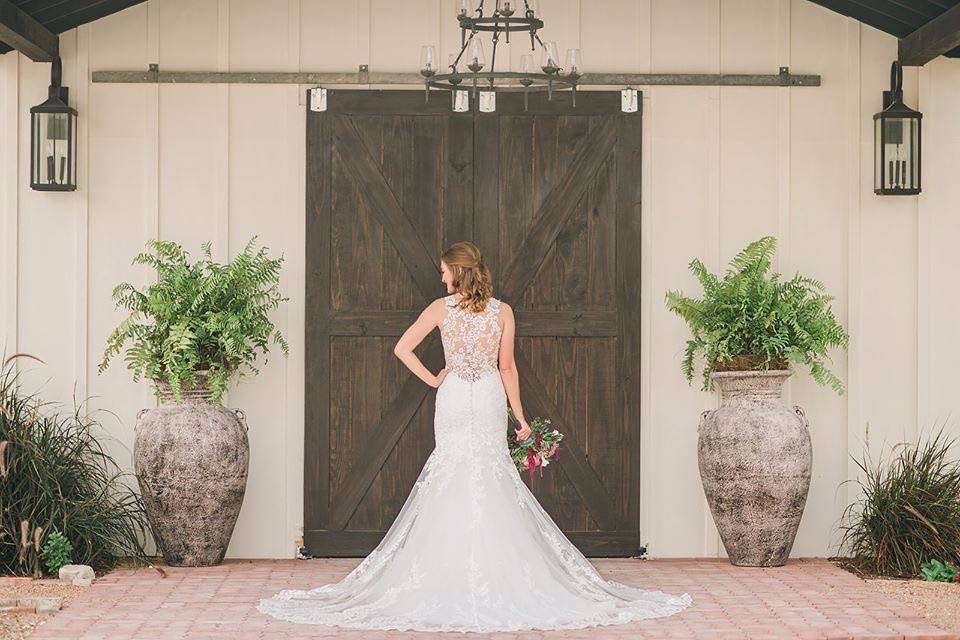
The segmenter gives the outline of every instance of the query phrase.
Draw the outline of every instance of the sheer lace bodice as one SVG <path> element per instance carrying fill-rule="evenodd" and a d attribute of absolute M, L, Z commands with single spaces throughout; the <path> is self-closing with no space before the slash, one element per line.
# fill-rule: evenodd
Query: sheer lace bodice
<path fill-rule="evenodd" d="M 498 318 L 500 300 L 491 297 L 483 311 L 478 312 L 462 309 L 457 306 L 457 294 L 450 294 L 444 298 L 447 314 L 439 325 L 448 372 L 454 373 L 465 380 L 475 380 L 497 369 L 500 338 L 502 331 Z"/>
<path fill-rule="evenodd" d="M 492 297 L 483 312 L 475 313 L 454 307 L 455 296 L 446 296 L 447 313 L 440 326 L 448 373 L 436 391 L 434 421 L 435 444 L 399 513 L 376 548 L 340 581 L 307 590 L 285 590 L 260 602 L 259 611 L 292 622 L 366 629 L 479 632 L 536 629 L 573 629 L 622 623 L 677 614 L 692 603 L 689 594 L 674 595 L 605 579 L 561 531 L 524 482 L 511 459 L 507 439 L 507 398 L 497 365 L 501 329 L 497 317 L 500 302 Z"/>

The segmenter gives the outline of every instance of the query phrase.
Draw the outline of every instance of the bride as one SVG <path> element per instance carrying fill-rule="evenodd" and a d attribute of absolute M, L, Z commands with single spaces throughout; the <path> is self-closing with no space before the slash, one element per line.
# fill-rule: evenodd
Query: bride
<path fill-rule="evenodd" d="M 441 255 L 440 267 L 448 295 L 431 302 L 397 342 L 394 352 L 415 375 L 437 390 L 434 421 L 435 445 L 402 507 L 379 545 L 339 582 L 304 591 L 287 589 L 259 602 L 259 611 L 287 621 L 352 628 L 475 632 L 565 629 L 614 624 L 675 614 L 691 604 L 691 596 L 643 589 L 605 579 L 559 529 L 521 479 L 510 457 L 506 437 L 507 401 L 520 422 L 515 437 L 522 440 L 532 432 L 523 414 L 514 359 L 515 322 L 512 307 L 492 296 L 491 277 L 475 244 L 459 241 Z M 414 353 L 414 348 L 437 326 L 440 332 L 447 367 L 434 376 Z"/>

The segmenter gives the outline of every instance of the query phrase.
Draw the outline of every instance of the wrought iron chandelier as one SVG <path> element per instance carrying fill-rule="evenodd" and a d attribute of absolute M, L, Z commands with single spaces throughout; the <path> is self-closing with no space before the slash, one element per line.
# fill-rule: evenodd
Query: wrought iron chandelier
<path fill-rule="evenodd" d="M 524 108 L 528 108 L 528 94 L 532 91 L 545 91 L 551 101 L 555 90 L 571 90 L 572 102 L 575 107 L 577 83 L 582 74 L 581 51 L 577 49 L 567 49 L 565 65 L 561 66 L 556 41 L 543 42 L 537 32 L 545 26 L 543 20 L 537 16 L 532 1 L 522 1 L 522 12 L 517 13 L 520 3 L 513 0 L 496 0 L 492 15 L 484 14 L 484 0 L 481 0 L 471 16 L 469 6 L 475 0 L 459 0 L 457 18 L 461 31 L 461 48 L 457 54 L 450 54 L 444 73 L 440 73 L 433 44 L 421 47 L 421 74 L 425 79 L 426 100 L 429 100 L 430 89 L 451 90 L 454 111 L 465 111 L 469 109 L 469 93 L 471 89 L 476 102 L 479 93 L 479 107 L 481 111 L 494 111 L 496 92 L 523 92 Z M 496 71 L 497 49 L 502 35 L 509 45 L 510 33 L 528 32 L 532 52 L 521 56 L 520 71 Z M 488 71 L 482 39 L 479 33 L 492 33 L 492 51 Z M 538 46 L 540 50 L 539 69 L 534 59 Z"/>

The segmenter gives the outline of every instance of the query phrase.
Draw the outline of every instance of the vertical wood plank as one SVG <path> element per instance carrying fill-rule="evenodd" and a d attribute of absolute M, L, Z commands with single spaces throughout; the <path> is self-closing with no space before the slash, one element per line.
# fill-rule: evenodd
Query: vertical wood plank
<path fill-rule="evenodd" d="M 18 168 L 19 134 L 19 81 L 20 53 L 12 52 L 0 58 L 3 85 L 0 106 L 0 127 L 3 143 L 0 147 L 0 199 L 0 208 L 2 212 L 4 280 L 3 285 L 3 303 L 4 353 L 9 354 L 16 353 L 19 348 L 18 338 L 19 278 L 19 214 L 18 181 L 20 173 Z M 15 361 L 13 366 L 16 370 L 19 366 Z"/>
<path fill-rule="evenodd" d="M 329 447 L 330 439 L 330 336 L 329 331 L 331 283 L 328 260 L 331 237 L 331 166 L 332 140 L 328 116 L 308 111 L 306 130 L 306 273 L 310 283 L 305 292 L 305 379 L 316 392 L 305 395 L 304 419 L 305 423 L 304 446 L 304 484 L 311 489 L 305 493 L 304 514 L 304 526 L 306 530 L 316 529 L 329 519 L 330 469 Z"/>
<path fill-rule="evenodd" d="M 144 116 L 145 141 L 144 148 L 144 220 L 144 241 L 160 238 L 160 84 L 148 84 L 145 89 L 146 93 Z M 146 44 L 146 56 L 148 64 L 160 64 L 160 1 L 150 0 L 147 5 Z M 154 407 L 157 403 L 150 382 L 145 380 L 141 384 L 144 407 Z M 138 276 L 141 286 L 147 286 L 153 278 L 143 269 Z"/>
<path fill-rule="evenodd" d="M 473 147 L 474 187 L 474 222 L 472 236 L 478 245 L 485 248 L 485 257 L 493 274 L 495 295 L 499 296 L 498 290 L 504 256 L 501 238 L 504 234 L 501 224 L 499 199 L 500 193 L 500 168 L 501 157 L 499 153 L 501 118 L 478 113 L 473 123 L 474 133 Z M 518 301 L 506 300 L 515 308 Z"/>
<path fill-rule="evenodd" d="M 295 539 L 296 546 L 303 546 L 304 504 L 304 469 L 301 463 L 304 455 L 304 418 L 305 378 L 304 339 L 305 327 L 304 296 L 294 293 L 306 291 L 305 236 L 305 206 L 306 110 L 300 105 L 305 88 L 295 85 L 284 88 L 286 165 L 285 171 L 287 178 L 285 209 L 287 213 L 287 247 L 291 248 L 286 257 L 288 266 L 282 283 L 290 298 L 286 307 L 286 327 L 290 350 L 284 374 L 285 422 L 283 449 L 285 456 L 286 529 Z M 286 67 L 294 71 L 301 71 L 302 39 L 301 0 L 288 0 L 288 27 Z"/>
<path fill-rule="evenodd" d="M 89 297 L 89 222 L 90 119 L 77 117 L 77 145 L 78 165 L 75 231 L 75 285 L 74 374 L 76 403 L 85 416 L 91 408 L 85 401 L 88 395 Z M 73 96 L 78 113 L 90 113 L 89 81 L 90 77 L 90 60 L 89 56 L 90 26 L 84 25 L 77 29 L 75 71 Z"/>
<path fill-rule="evenodd" d="M 860 438 L 863 417 L 862 406 L 860 345 L 861 341 L 862 293 L 862 262 L 861 193 L 864 182 L 861 175 L 864 164 L 861 157 L 861 128 L 860 39 L 861 24 L 850 19 L 846 26 L 847 48 L 847 76 L 845 80 L 846 94 L 844 107 L 848 121 L 847 139 L 848 183 L 848 270 L 847 274 L 848 310 L 847 328 L 850 338 L 847 353 L 848 370 L 847 381 L 847 452 L 847 478 L 858 478 L 859 470 L 855 460 L 861 457 L 865 444 Z M 858 488 L 855 482 L 845 484 L 847 504 L 857 497 Z"/>
<path fill-rule="evenodd" d="M 216 88 L 217 110 L 221 115 L 215 135 L 215 143 L 220 160 L 214 163 L 215 177 L 215 192 L 218 196 L 216 203 L 216 228 L 212 251 L 214 258 L 219 261 L 228 261 L 231 255 L 230 246 L 230 127 L 230 106 L 231 84 L 224 83 Z M 216 67 L 218 71 L 230 71 L 230 0 L 217 0 L 217 58 Z M 225 395 L 224 402 L 229 402 L 229 395 Z"/>
<path fill-rule="evenodd" d="M 642 114 L 641 189 L 642 202 L 641 221 L 641 307 L 640 324 L 641 338 L 640 357 L 641 367 L 640 414 L 641 428 L 639 436 L 640 451 L 638 489 L 639 497 L 639 534 L 642 545 L 650 544 L 649 536 L 655 517 L 655 501 L 657 480 L 648 461 L 655 458 L 654 448 L 650 446 L 652 440 L 651 413 L 653 390 L 652 310 L 654 303 L 659 304 L 659 296 L 652 295 L 653 237 L 653 218 L 651 210 L 653 183 L 651 165 L 653 141 L 652 134 L 655 115 L 649 91 L 641 91 L 639 97 Z M 641 32 L 646 39 L 640 53 L 641 57 L 640 71 L 650 72 L 652 55 L 651 10 L 652 0 L 647 0 L 641 8 L 640 22 L 643 26 Z"/>
<path fill-rule="evenodd" d="M 706 88 L 706 109 L 707 127 L 706 148 L 708 172 L 706 190 L 706 241 L 704 249 L 706 264 L 716 271 L 720 271 L 721 255 L 721 194 L 723 134 L 722 130 L 723 106 L 723 87 Z M 704 61 L 710 73 L 722 72 L 722 28 L 721 24 L 722 16 L 720 0 L 708 0 L 706 7 L 706 48 Z M 705 494 L 700 501 L 703 520 L 703 553 L 709 556 L 720 556 L 721 542 Z M 702 397 L 704 410 L 716 408 L 716 398 L 712 395 Z"/>
<path fill-rule="evenodd" d="M 845 17 L 807 2 L 794 2 L 791 7 L 791 62 L 794 68 L 807 68 L 813 64 L 824 71 L 824 83 L 816 92 L 791 91 L 791 185 L 789 251 L 790 269 L 824 281 L 829 292 L 835 297 L 831 307 L 842 324 L 848 321 L 847 254 L 849 243 L 849 194 L 846 181 L 856 179 L 856 174 L 849 174 L 847 126 L 849 119 L 845 111 L 848 50 Z M 837 487 L 847 476 L 847 399 L 815 383 L 802 367 L 790 382 L 790 402 L 803 407 L 809 420 L 813 451 L 821 472 L 811 477 L 808 504 L 822 504 L 823 508 L 805 512 L 792 553 L 798 556 L 810 555 L 830 548 L 834 527 L 844 506 L 837 497 Z M 842 379 L 847 379 L 847 361 L 843 353 L 834 354 L 831 370 Z"/>
<path fill-rule="evenodd" d="M 445 161 L 443 203 L 443 232 L 442 245 L 446 247 L 459 240 L 474 238 L 475 221 L 474 216 L 474 141 L 473 132 L 474 122 L 472 118 L 448 117 L 446 121 Z M 489 245 L 478 244 L 485 251 L 490 251 Z"/>
<path fill-rule="evenodd" d="M 641 391 L 641 335 L 642 289 L 636 285 L 642 281 L 642 258 L 635 249 L 643 246 L 642 213 L 642 184 L 639 170 L 642 160 L 642 117 L 620 116 L 618 120 L 619 135 L 616 147 L 617 187 L 617 278 L 617 310 L 620 337 L 617 352 L 619 361 L 617 387 L 620 393 L 617 404 L 620 412 L 620 427 L 624 440 L 624 448 L 627 453 L 624 477 L 627 487 L 624 495 L 626 502 L 625 516 L 621 526 L 628 531 L 639 524 L 639 491 L 633 488 L 638 486 L 640 477 Z"/>

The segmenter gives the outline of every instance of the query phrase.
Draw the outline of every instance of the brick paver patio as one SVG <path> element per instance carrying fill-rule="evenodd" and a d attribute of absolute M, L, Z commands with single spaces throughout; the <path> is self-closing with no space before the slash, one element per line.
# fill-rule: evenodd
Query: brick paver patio
<path fill-rule="evenodd" d="M 902 602 L 885 597 L 853 575 L 822 559 L 794 559 L 781 568 L 738 568 L 721 559 L 593 559 L 604 576 L 630 584 L 692 595 L 693 606 L 674 616 L 628 624 L 569 631 L 536 631 L 492 634 L 381 632 L 296 624 L 275 620 L 256 611 L 257 600 L 284 588 L 311 588 L 340 578 L 358 563 L 358 559 L 320 559 L 308 561 L 229 561 L 218 567 L 194 569 L 166 568 L 166 579 L 153 569 L 119 569 L 99 579 L 85 594 L 44 624 L 31 636 L 35 640 L 81 639 L 86 640 L 171 640 L 185 638 L 200 640 L 295 640 L 311 638 L 399 639 L 478 638 L 514 639 L 663 638 L 874 638 L 945 639 L 957 637 L 938 629 Z"/>

